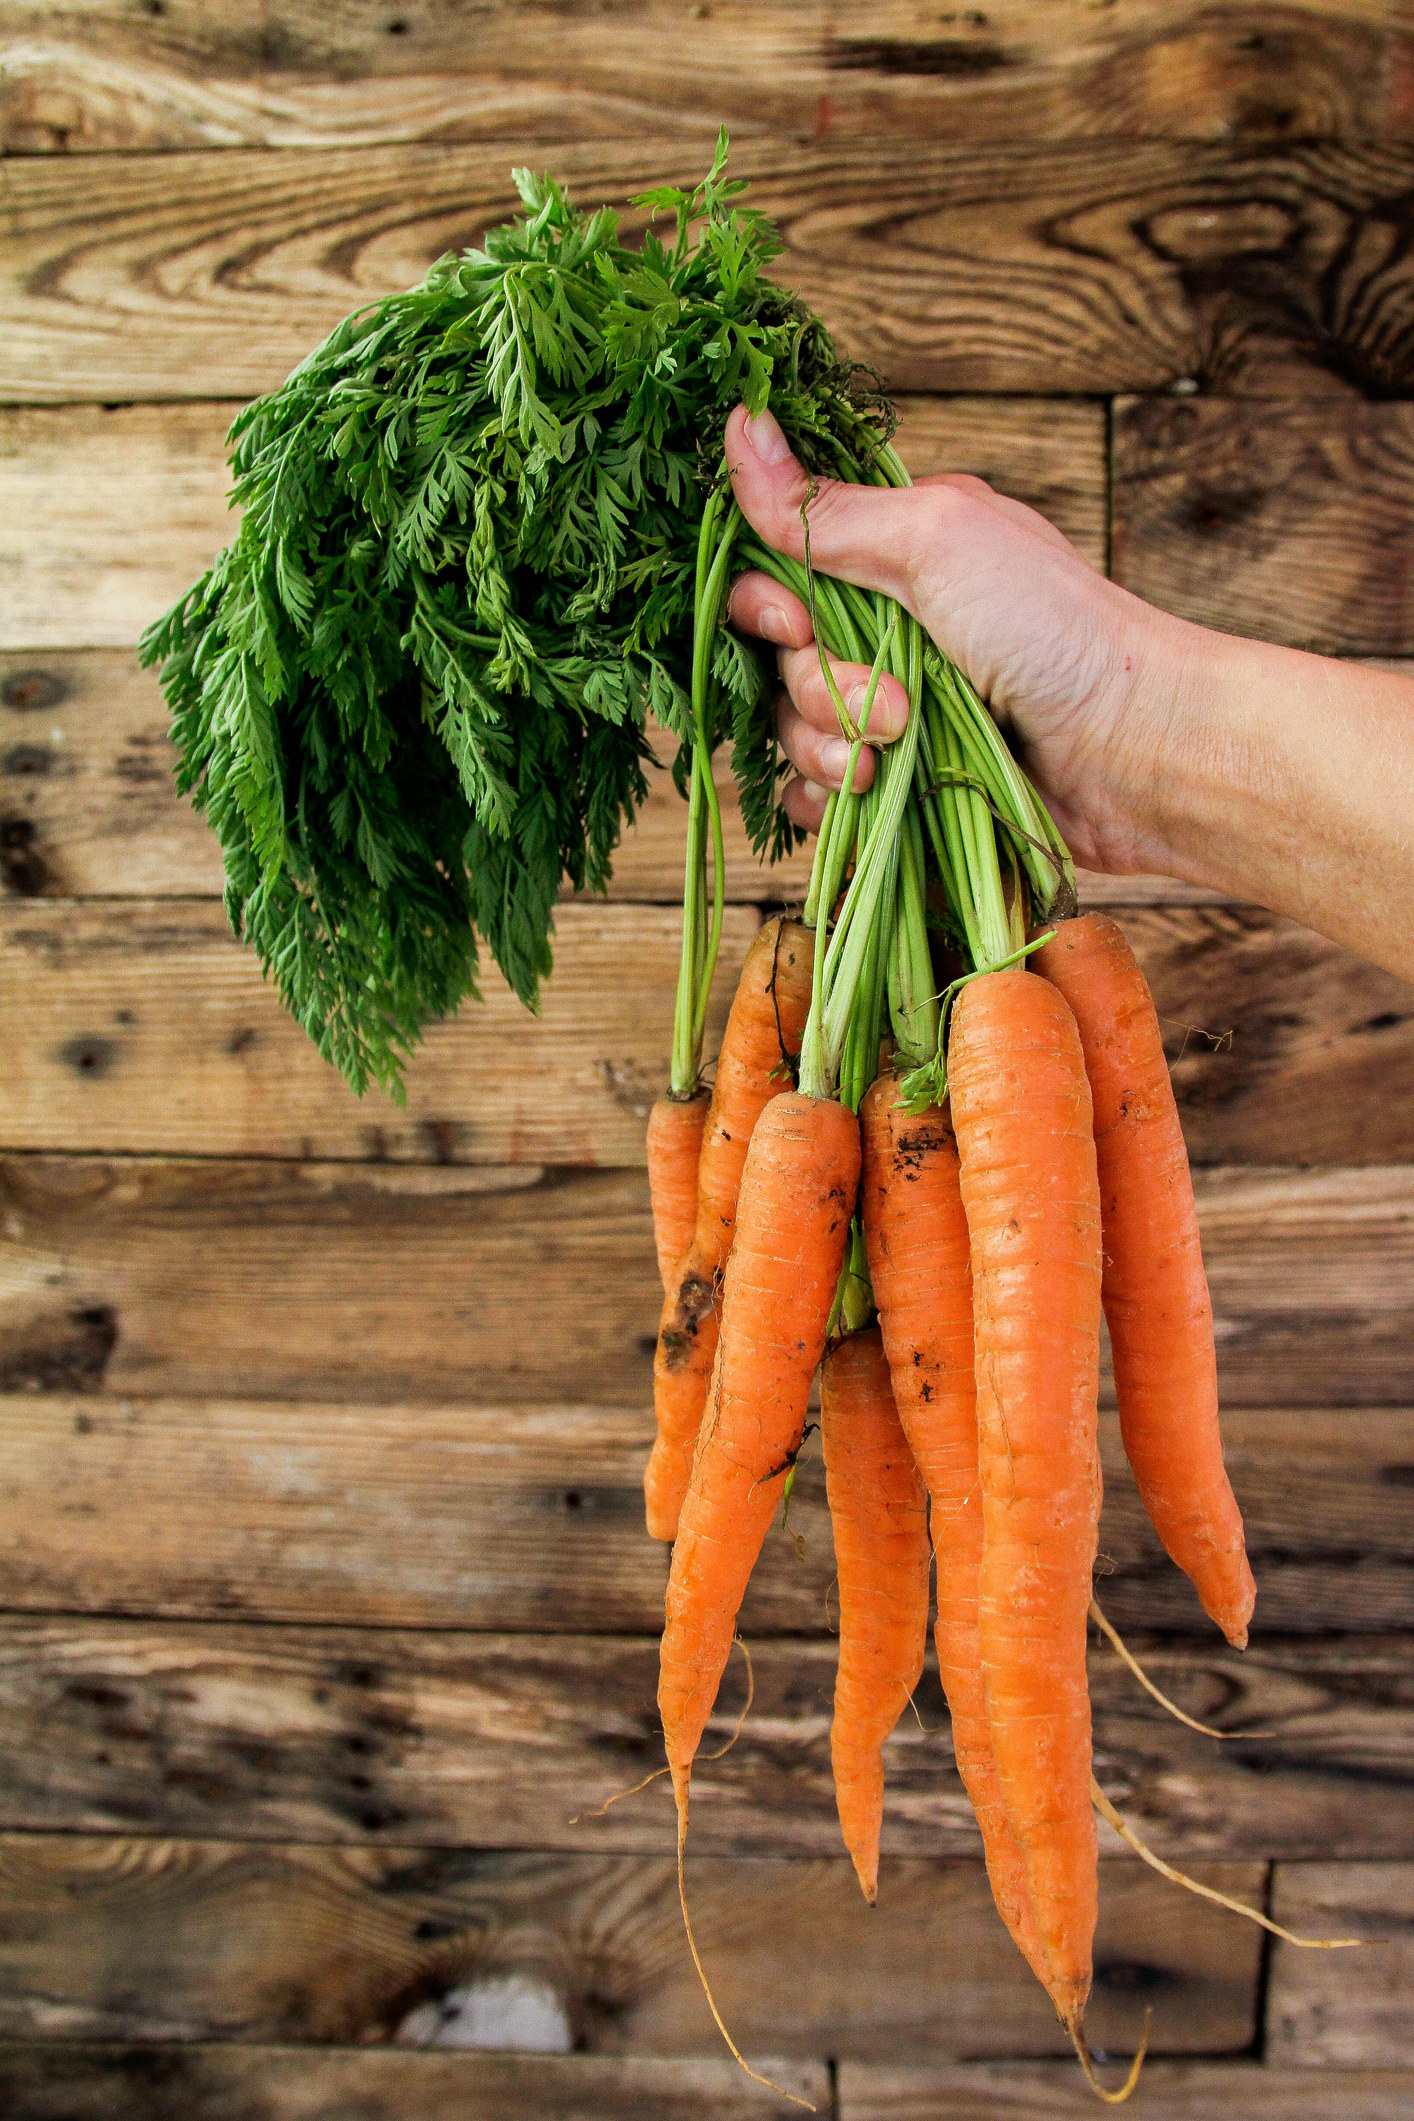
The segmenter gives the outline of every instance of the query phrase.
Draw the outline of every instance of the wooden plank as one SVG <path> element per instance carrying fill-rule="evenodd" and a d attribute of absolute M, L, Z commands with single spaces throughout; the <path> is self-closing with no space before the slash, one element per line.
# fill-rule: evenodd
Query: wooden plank
<path fill-rule="evenodd" d="M 356 2121 L 505 2121 L 513 2115 L 534 2113 L 540 2121 L 783 2121 L 800 2111 L 784 2094 L 828 2112 L 832 2089 L 825 2064 L 773 2059 L 769 2072 L 784 2089 L 778 2093 L 753 2081 L 728 2056 L 668 2059 L 644 2056 L 423 2052 L 392 2048 L 318 2049 L 193 2045 L 134 2046 L 44 2043 L 0 2043 L 0 2104 L 9 2121 Z"/>
<path fill-rule="evenodd" d="M 416 1840 L 443 1847 L 530 1848 L 671 1855 L 673 1808 L 662 1780 L 599 1814 L 661 1763 L 657 1639 L 9 1616 L 0 1633 L 0 1827 L 8 1830 L 203 1835 L 254 1841 L 353 1844 Z M 1155 1705 L 1105 1646 L 1091 1658 L 1097 1776 L 1140 1833 L 1174 1860 L 1409 1857 L 1414 1851 L 1407 1768 L 1414 1712 L 1414 1644 L 1387 1636 L 1256 1646 L 1245 1661 L 1227 1650 L 1135 1640 L 1155 1679 L 1189 1712 L 1235 1735 L 1223 1746 L 1188 1730 Z M 754 1639 L 754 1705 L 738 1742 L 719 1760 L 706 1758 L 730 1739 L 747 1686 L 742 1661 L 726 1678 L 693 1782 L 693 1846 L 702 1856 L 840 1854 L 828 1745 L 837 1650 L 830 1640 Z M 886 1750 L 885 1852 L 899 1857 L 980 1855 L 974 1819 L 953 1766 L 946 1711 L 931 1655 L 913 1717 L 902 1719 Z"/>
<path fill-rule="evenodd" d="M 226 505 L 225 434 L 238 405 L 230 401 L 154 406 L 16 408 L 0 411 L 0 585 L 5 590 L 0 648 L 24 651 L 127 646 L 200 574 L 236 527 Z M 918 475 L 948 470 L 972 472 L 1044 513 L 1101 568 L 1107 552 L 1107 433 L 1103 407 L 1083 402 L 910 399 L 900 402 L 899 446 Z M 129 665 L 114 659 L 102 666 L 104 684 L 123 688 L 124 712 L 147 716 L 156 681 L 132 677 Z M 7 682 L 49 675 L 48 694 L 67 679 L 47 655 L 35 671 L 31 658 L 8 665 Z"/>
<path fill-rule="evenodd" d="M 488 965 L 482 1002 L 432 1030 L 407 1070 L 409 1104 L 401 1111 L 377 1095 L 358 1102 L 287 1015 L 215 901 L 129 901 L 93 906 L 19 900 L 0 905 L 0 1017 L 14 1025 L 0 1091 L 0 1145 L 24 1149 L 475 1162 L 642 1163 L 645 1114 L 669 1072 L 672 1006 L 682 923 L 677 909 L 566 904 L 557 920 L 556 964 L 539 1020 L 528 1015 Z M 1304 930 L 1251 909 L 1125 908 L 1125 925 L 1157 999 L 1191 1158 L 1196 1163 L 1389 1163 L 1414 1156 L 1414 995 L 1407 986 Z M 745 907 L 730 911 L 704 1051 L 713 1055 L 757 914 Z"/>
<path fill-rule="evenodd" d="M 134 644 L 143 626 L 166 609 L 231 536 L 223 439 L 235 406 L 199 404 L 156 407 L 65 406 L 60 412 L 12 408 L 0 416 L 0 645 L 27 649 Z"/>
<path fill-rule="evenodd" d="M 224 1376 L 226 1390 L 280 1396 L 452 1399 L 461 1396 L 542 1402 L 561 1393 L 615 1405 L 647 1394 L 661 1297 L 641 1172 L 255 1163 L 61 1160 L 15 1160 L 0 1187 L 9 1226 L 0 1290 L 0 1382 L 147 1389 L 158 1379 Z"/>
<path fill-rule="evenodd" d="M 159 1159 L 100 1159 L 13 1155 L 0 1164 L 0 1390 L 46 1389 L 403 1402 L 574 1400 L 620 1406 L 646 1400 L 661 1297 L 641 1172 Z M 1197 1194 L 1217 1323 L 1220 1382 L 1229 1405 L 1389 1405 L 1414 1401 L 1414 1172 L 1399 1166 L 1311 1172 L 1229 1169 L 1199 1172 Z"/>
<path fill-rule="evenodd" d="M 1124 908 L 1122 921 L 1154 993 L 1190 1154 L 1195 1163 L 1246 1162 L 1334 1163 L 1395 1162 L 1414 1156 L 1414 989 L 1293 923 L 1247 907 Z M 1380 1115 L 1389 1102 L 1399 1105 L 1399 1117 Z"/>
<path fill-rule="evenodd" d="M 403 1848 L 376 1851 L 16 1835 L 0 1842 L 7 1920 L 0 1941 L 0 2029 L 13 2038 L 375 2043 L 428 2026 L 427 2004 L 465 2010 L 514 1981 L 575 2050 L 718 2056 L 722 2050 L 685 1943 L 672 1858 L 499 1854 Z M 866 1908 L 847 1860 L 689 1860 L 686 1875 L 695 1929 L 721 2011 L 748 2055 L 950 2058 L 1006 2048 L 1019 2056 L 1061 2053 L 1065 2035 L 992 1910 L 981 1863 L 888 1860 L 882 1868 L 878 1910 Z M 1121 2050 L 1135 2041 L 1151 2005 L 1156 2051 L 1242 2052 L 1255 2032 L 1257 1932 L 1167 1887 L 1137 1863 L 1104 1865 L 1095 1995 L 1087 2023 L 1095 2042 Z M 1258 1866 L 1225 1864 L 1203 1874 L 1233 1893 L 1262 1889 Z"/>
<path fill-rule="evenodd" d="M 1363 1950 L 1337 1953 L 1302 1951 L 1278 1941 L 1273 1950 L 1267 2004 L 1267 2053 L 1274 2062 L 1312 2069 L 1402 2068 L 1408 2059 L 1414 2004 L 1414 1864 L 1309 1863 L 1282 1867 L 1274 1876 L 1272 1904 L 1275 1917 L 1299 1934 L 1358 1936 L 1368 1941 Z"/>
<path fill-rule="evenodd" d="M 1414 2073 L 1400 2068 L 1317 2072 L 1275 2068 L 1247 2061 L 1225 2063 L 1158 2062 L 1146 2065 L 1141 2082 L 1146 2121 L 1222 2121 L 1236 2115 L 1243 2121 L 1326 2121 L 1337 2113 L 1343 2121 L 1405 2121 L 1414 2106 Z M 1057 2064 L 980 2064 L 924 2068 L 845 2061 L 838 2070 L 838 2121 L 935 2121 L 944 2113 L 950 2121 L 1061 2121 L 1064 2116 L 1094 2115 L 1094 2097 L 1073 2070 Z"/>
<path fill-rule="evenodd" d="M 872 363 L 897 389 L 1072 394 L 1159 390 L 1198 379 L 1228 391 L 1398 394 L 1411 380 L 1410 262 L 1400 242 L 1414 147 L 1398 144 L 1243 145 L 1152 141 L 932 143 L 886 133 L 881 139 L 808 142 L 761 136 L 739 142 L 732 168 L 753 181 L 753 203 L 778 218 L 786 245 L 778 276 L 824 314 L 850 356 Z M 6 166 L 8 240 L 0 273 L 0 396 L 24 402 L 246 396 L 275 384 L 348 309 L 415 280 L 435 257 L 476 242 L 514 206 L 507 145 L 473 147 L 404 145 L 297 155 L 268 150 L 12 160 Z M 587 201 L 623 202 L 650 183 L 700 179 L 705 141 L 634 129 L 619 142 L 544 144 L 535 154 Z"/>
<path fill-rule="evenodd" d="M 1381 0 L 1289 0 L 1278 10 L 1248 3 L 1216 11 L 1194 0 L 1113 0 L 1097 21 L 1091 0 L 993 0 L 987 9 L 937 13 L 908 0 L 885 0 L 862 26 L 838 4 L 715 4 L 704 16 L 661 3 L 636 8 L 628 36 L 625 11 L 584 5 L 480 8 L 471 37 L 465 11 L 412 0 L 395 17 L 292 0 L 197 5 L 135 17 L 117 1 L 10 0 L 0 103 L 0 140 L 9 154 L 220 146 L 354 146 L 394 140 L 567 139 L 660 126 L 666 112 L 707 140 L 720 118 L 738 134 L 769 128 L 818 136 L 890 133 L 956 138 L 1149 133 L 1215 138 L 1408 135 L 1414 55 L 1407 23 Z"/>
<path fill-rule="evenodd" d="M 643 1532 L 641 1475 L 653 1429 L 652 1409 L 383 1406 L 117 1400 L 59 1394 L 0 1399 L 4 1473 L 0 1481 L 0 1608 L 156 1613 L 395 1626 L 646 1632 L 661 1624 L 668 1552 Z"/>
<path fill-rule="evenodd" d="M 0 1398 L 0 1608 L 392 1626 L 650 1633 L 660 1624 L 667 1555 L 642 1531 L 641 1472 L 653 1426 L 650 1408 L 367 1405 L 151 1400 L 54 1393 Z M 1256 1626 L 1261 1635 L 1414 1628 L 1414 1570 L 1407 1499 L 1414 1476 L 1414 1418 L 1406 1409 L 1229 1409 L 1223 1418 L 1227 1463 L 1242 1507 L 1259 1590 Z M 1159 1549 L 1124 1462 L 1113 1412 L 1101 1418 L 1105 1484 L 1100 1592 L 1107 1614 L 1125 1631 L 1160 1628 L 1204 1636 L 1207 1627 L 1190 1586 Z M 765 1544 L 741 1616 L 746 1636 L 830 1634 L 837 1622 L 833 1553 L 817 1444 L 802 1456 L 790 1517 L 804 1551 L 774 1531 Z"/>
<path fill-rule="evenodd" d="M 1114 577 L 1150 601 L 1204 624 L 1328 653 L 1401 656 L 1414 649 L 1414 592 L 1407 563 L 1408 526 L 1414 494 L 1414 406 L 1388 403 L 1281 402 L 1256 405 L 1205 399 L 1123 401 L 1114 408 Z"/>
<path fill-rule="evenodd" d="M 360 1101 L 319 1055 L 213 901 L 155 901 L 91 907 L 21 901 L 0 909 L 0 1018 L 22 1030 L 0 1090 L 0 1141 L 10 1146 L 464 1163 L 642 1164 L 646 1115 L 670 1072 L 673 1008 L 683 920 L 677 908 L 566 904 L 556 918 L 555 971 L 538 1017 L 527 1012 L 488 962 L 481 999 L 430 1031 L 408 1067 L 405 1108 L 376 1093 Z M 715 1054 L 744 958 L 760 922 L 755 907 L 728 908 L 704 1051 Z"/>

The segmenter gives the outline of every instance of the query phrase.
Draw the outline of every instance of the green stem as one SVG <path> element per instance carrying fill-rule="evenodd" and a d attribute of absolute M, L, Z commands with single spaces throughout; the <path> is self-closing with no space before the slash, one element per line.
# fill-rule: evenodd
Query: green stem
<path fill-rule="evenodd" d="M 674 1022 L 670 1093 L 680 1098 L 692 1095 L 698 1083 L 705 1022 L 719 950 L 725 912 L 725 857 L 720 803 L 712 770 L 713 731 L 709 716 L 712 645 L 722 606 L 734 547 L 743 520 L 734 502 L 728 508 L 720 488 L 708 497 L 699 531 L 695 593 L 691 705 L 693 744 L 683 902 L 683 936 Z M 713 863 L 710 917 L 707 908 L 706 849 L 710 835 Z"/>
<path fill-rule="evenodd" d="M 702 903 L 705 892 L 705 801 L 695 753 L 690 786 L 683 895 L 683 934 L 675 1009 L 670 1084 L 670 1095 L 683 1100 L 695 1094 L 700 1070 L 700 1044 L 695 1041 L 697 979 L 703 928 Z"/>

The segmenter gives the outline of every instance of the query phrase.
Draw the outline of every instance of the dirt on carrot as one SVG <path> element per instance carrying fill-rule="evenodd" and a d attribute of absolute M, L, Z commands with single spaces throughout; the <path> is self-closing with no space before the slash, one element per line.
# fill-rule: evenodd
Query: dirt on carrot
<path fill-rule="evenodd" d="M 726 1268 L 719 1353 L 672 1557 L 661 1651 L 658 1696 L 681 1831 L 685 1832 L 691 1766 L 729 1654 L 740 1603 L 803 1434 L 812 1381 L 822 1355 L 860 1175 L 858 1129 L 854 1115 L 834 1101 L 790 1093 L 772 1100 L 756 1125 L 742 1178 L 735 1241 Z"/>
<path fill-rule="evenodd" d="M 938 1611 L 935 1635 L 940 1674 L 948 1702 L 956 1764 L 978 1820 L 993 1896 L 1009 1932 L 1043 1986 L 1050 1987 L 1050 1970 L 1036 1926 L 1020 1848 L 1008 1823 L 993 1749 L 981 1668 L 978 1604 L 983 1538 L 976 1404 L 970 1238 L 961 1195 L 958 1151 L 949 1111 L 934 1105 L 915 1115 L 901 1103 L 897 1077 L 878 1079 L 861 1105 L 861 1208 L 872 1284 L 899 1415 L 929 1492 L 937 1574 Z"/>

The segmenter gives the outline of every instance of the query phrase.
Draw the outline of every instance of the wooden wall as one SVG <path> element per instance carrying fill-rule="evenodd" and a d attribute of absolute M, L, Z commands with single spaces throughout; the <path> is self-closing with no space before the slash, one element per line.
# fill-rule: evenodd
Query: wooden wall
<path fill-rule="evenodd" d="M 0 2108 L 10 2121 L 358 2121 L 786 2114 L 724 2057 L 682 1945 L 663 1787 L 591 1816 L 655 1761 L 654 1649 L 665 1571 L 638 1514 L 656 1308 L 640 1127 L 667 1066 L 680 812 L 656 793 L 603 901 L 563 908 L 556 980 L 538 1026 L 498 995 L 428 1040 L 404 1110 L 351 1099 L 302 1042 L 224 926 L 213 845 L 171 793 L 162 706 L 131 643 L 224 537 L 222 431 L 240 398 L 274 383 L 329 324 L 507 212 L 513 160 L 554 167 L 595 200 L 703 167 L 719 120 L 789 242 L 782 270 L 906 396 L 902 446 L 916 469 L 971 468 L 1039 505 L 1126 584 L 1202 621 L 1353 656 L 1414 657 L 1414 20 L 1395 0 L 988 0 L 979 8 L 802 0 L 91 0 L 7 0 L 0 88 L 0 1194 Z M 1364 1954 L 1301 1954 L 1168 1887 L 1107 1843 L 1093 2035 L 1124 2050 L 1152 2006 L 1155 2059 L 1140 2097 L 1152 2121 L 1389 2121 L 1414 2109 L 1414 996 L 1381 972 L 1268 914 L 1141 878 L 1089 889 L 1122 908 L 1169 1029 L 1216 1299 L 1230 1457 L 1261 1591 L 1252 1650 L 1228 1653 L 1146 1531 L 1107 1419 L 1104 1601 L 1185 1707 L 1241 1735 L 1219 1746 L 1171 1723 L 1096 1649 L 1098 1772 L 1161 1849 L 1303 1929 L 1371 1938 Z M 757 1703 L 736 1750 L 697 1778 L 689 1891 L 719 1998 L 744 2047 L 838 2121 L 1060 2116 L 1089 2109 L 1042 1999 L 990 1912 L 934 1672 L 893 1743 L 880 1908 L 864 1910 L 837 1842 L 828 1779 L 832 1567 L 817 1464 L 801 1478 L 802 1558 L 773 1536 L 747 1604 Z M 800 879 L 758 871 L 735 840 L 723 986 L 762 914 Z"/>

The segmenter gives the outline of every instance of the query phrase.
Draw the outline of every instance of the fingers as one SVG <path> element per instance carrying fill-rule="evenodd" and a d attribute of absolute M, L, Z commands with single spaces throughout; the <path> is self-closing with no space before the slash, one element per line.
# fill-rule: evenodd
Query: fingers
<path fill-rule="evenodd" d="M 783 695 L 777 706 L 777 726 L 782 749 L 803 779 L 827 791 L 840 788 L 852 746 L 839 732 L 837 723 L 828 731 L 816 727 L 799 713 L 788 696 Z M 866 744 L 861 751 L 853 783 L 854 792 L 860 793 L 872 783 L 874 772 L 874 751 Z"/>
<path fill-rule="evenodd" d="M 818 652 L 813 642 L 805 649 L 782 649 L 777 656 L 781 675 L 797 711 L 817 730 L 839 735 L 839 715 L 820 665 Z M 890 674 L 880 675 L 868 721 L 868 736 L 881 742 L 891 742 L 903 733 L 908 718 L 908 698 L 904 686 Z M 831 657 L 827 660 L 850 717 L 858 724 L 864 711 L 871 675 L 870 668 Z"/>
<path fill-rule="evenodd" d="M 818 832 L 823 821 L 828 792 L 797 777 L 788 783 L 782 796 L 782 805 L 790 820 L 812 834 Z"/>
<path fill-rule="evenodd" d="M 782 647 L 799 648 L 807 646 L 814 639 L 808 610 L 800 600 L 763 572 L 748 572 L 738 577 L 730 591 L 726 617 L 729 624 L 744 632 Z"/>
<path fill-rule="evenodd" d="M 821 570 L 908 601 L 913 569 L 921 544 L 926 544 L 925 519 L 936 503 L 919 488 L 894 490 L 819 479 L 809 509 L 812 561 Z M 792 454 L 785 436 L 768 409 L 751 420 L 740 406 L 733 411 L 726 429 L 726 457 L 735 496 L 748 521 L 769 546 L 799 560 L 804 558 L 804 534 L 800 511 L 811 491 L 809 476 Z"/>

